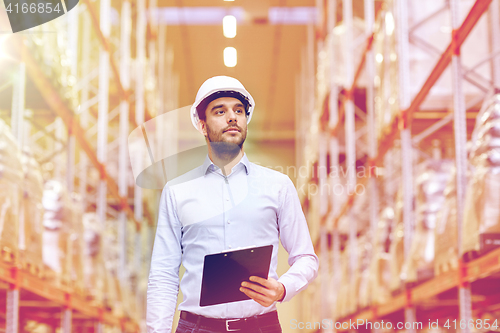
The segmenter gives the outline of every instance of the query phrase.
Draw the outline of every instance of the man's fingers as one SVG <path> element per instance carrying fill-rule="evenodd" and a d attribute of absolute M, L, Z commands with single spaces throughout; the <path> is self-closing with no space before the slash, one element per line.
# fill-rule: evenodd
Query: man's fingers
<path fill-rule="evenodd" d="M 240 290 L 241 291 L 247 295 L 249 297 L 257 301 L 259 300 L 264 301 L 266 300 L 266 296 L 252 290 L 244 287 L 241 287 Z"/>
<path fill-rule="evenodd" d="M 269 299 L 269 298 L 264 295 L 263 295 L 252 290 L 247 288 L 241 287 L 240 290 L 242 292 L 249 297 L 261 305 L 266 307 L 272 304 Z"/>
<path fill-rule="evenodd" d="M 270 306 L 275 301 L 279 298 L 280 292 L 279 286 L 281 286 L 276 280 L 272 278 L 266 279 L 256 276 L 251 276 L 249 280 L 256 283 L 252 283 L 247 281 L 242 282 L 240 290 L 241 291 L 258 303 L 266 307 Z"/>
<path fill-rule="evenodd" d="M 244 282 L 243 281 L 242 286 L 253 290 L 261 294 L 270 296 L 270 290 L 260 285 L 248 282 Z"/>
<path fill-rule="evenodd" d="M 259 283 L 260 284 L 268 288 L 272 287 L 271 283 L 266 279 L 260 278 L 262 277 L 255 276 L 251 276 L 249 279 L 250 281 Z"/>

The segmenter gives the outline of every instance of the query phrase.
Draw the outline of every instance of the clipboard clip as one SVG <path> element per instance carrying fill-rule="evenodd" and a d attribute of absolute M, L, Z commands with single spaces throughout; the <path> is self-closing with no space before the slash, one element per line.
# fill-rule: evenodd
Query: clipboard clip
<path fill-rule="evenodd" d="M 219 253 L 233 252 L 236 251 L 248 249 L 257 247 L 257 245 L 250 245 L 252 246 L 239 247 L 232 249 L 227 249 L 220 252 Z"/>

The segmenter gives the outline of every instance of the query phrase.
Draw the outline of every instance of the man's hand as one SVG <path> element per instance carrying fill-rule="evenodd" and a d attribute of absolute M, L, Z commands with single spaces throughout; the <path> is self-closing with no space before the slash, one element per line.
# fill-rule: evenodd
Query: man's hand
<path fill-rule="evenodd" d="M 265 307 L 271 306 L 275 301 L 279 301 L 284 298 L 285 290 L 283 284 L 272 278 L 264 279 L 260 277 L 255 276 L 251 276 L 249 280 L 257 283 L 253 283 L 246 281 L 241 283 L 240 291 L 242 292 L 255 301 Z"/>

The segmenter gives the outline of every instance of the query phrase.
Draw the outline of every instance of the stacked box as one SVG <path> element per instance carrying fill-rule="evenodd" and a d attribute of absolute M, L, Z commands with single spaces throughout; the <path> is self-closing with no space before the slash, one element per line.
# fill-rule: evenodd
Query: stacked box
<path fill-rule="evenodd" d="M 59 93 L 59 95 L 71 109 L 76 109 L 78 105 L 78 89 L 75 89 L 76 81 L 72 73 L 71 64 L 71 56 L 67 49 L 70 49 L 69 42 L 69 34 L 61 34 L 58 38 L 42 33 L 44 31 L 63 31 L 67 28 L 65 20 L 53 20 L 32 28 L 34 36 L 26 41 L 27 52 L 31 53 L 44 75 Z"/>
<path fill-rule="evenodd" d="M 26 146 L 23 150 L 22 163 L 24 176 L 23 189 L 23 195 L 21 203 L 19 238 L 20 260 L 23 267 L 32 274 L 43 277 L 43 246 L 42 242 L 44 209 L 42 204 L 43 194 L 43 180 L 41 168 L 29 150 Z"/>
<path fill-rule="evenodd" d="M 83 208 L 81 199 L 77 193 L 71 193 L 70 198 L 71 227 L 69 236 L 68 255 L 71 259 L 71 264 L 69 274 L 71 283 L 77 293 L 84 295 L 84 274 L 83 270 L 84 252 L 84 244 L 83 237 L 84 233 L 83 218 Z"/>
<path fill-rule="evenodd" d="M 401 274 L 402 267 L 404 263 L 404 234 L 403 211 L 402 189 L 400 188 L 397 195 L 396 203 L 394 213 L 394 227 L 391 231 L 390 258 L 390 289 L 392 293 L 400 291 L 402 287 Z"/>
<path fill-rule="evenodd" d="M 96 302 L 101 303 L 104 301 L 105 275 L 105 269 L 102 256 L 102 227 L 95 213 L 85 213 L 83 216 L 83 227 L 84 225 L 83 242 L 84 247 L 83 254 L 83 264 L 84 286 L 86 292 L 89 297 Z"/>
<path fill-rule="evenodd" d="M 117 301 L 114 306 L 113 308 L 113 312 L 116 316 L 121 317 L 125 316 L 127 314 L 126 309 L 127 306 L 125 297 L 124 293 L 125 293 L 123 284 L 119 279 L 118 277 L 113 277 L 113 282 L 115 290 Z"/>
<path fill-rule="evenodd" d="M 355 196 L 354 202 L 349 214 L 344 215 L 339 221 L 338 226 L 339 233 L 348 235 L 350 231 L 351 221 L 354 220 L 356 221 L 356 234 L 366 233 L 367 230 L 369 230 L 369 205 L 367 192 L 364 188 L 363 192 Z"/>
<path fill-rule="evenodd" d="M 114 311 L 117 310 L 121 313 L 121 300 L 119 299 L 117 278 L 107 269 L 106 264 L 107 264 L 104 260 L 104 287 L 103 298 L 104 306 Z"/>
<path fill-rule="evenodd" d="M 478 115 L 472 137 L 472 147 L 469 161 L 473 166 L 473 173 L 468 184 L 463 227 L 462 249 L 464 254 L 473 253 L 482 253 L 500 246 L 500 94 L 496 94 L 485 102 Z"/>
<path fill-rule="evenodd" d="M 431 159 L 426 161 L 420 165 L 420 173 L 416 180 L 417 187 L 416 196 L 416 220 L 415 227 L 412 238 L 410 252 L 403 265 L 401 277 L 407 283 L 422 281 L 428 280 L 434 276 L 434 258 L 435 248 L 434 231 L 438 213 L 442 208 L 445 202 L 445 197 L 444 193 L 446 185 L 449 181 L 453 162 L 448 160 Z"/>
<path fill-rule="evenodd" d="M 390 207 L 386 207 L 381 214 L 377 226 L 374 245 L 374 250 L 373 257 L 370 264 L 370 289 L 372 302 L 376 304 L 384 304 L 390 299 L 391 295 L 389 287 L 390 283 L 390 256 L 389 251 L 390 233 L 394 218 L 394 210 Z"/>
<path fill-rule="evenodd" d="M 123 312 L 122 300 L 120 297 L 120 285 L 118 281 L 118 277 L 120 265 L 120 253 L 118 237 L 119 221 L 112 219 L 105 221 L 105 227 L 103 235 L 103 258 L 106 270 L 105 271 L 106 280 L 105 281 L 105 292 L 104 297 L 105 305 L 116 309 L 116 311 Z"/>
<path fill-rule="evenodd" d="M 436 221 L 435 236 L 435 252 L 434 267 L 435 275 L 437 276 L 448 271 L 458 268 L 458 237 L 456 199 L 456 170 L 453 166 L 448 183 L 444 192 L 445 200 L 442 208 L 438 213 Z"/>
<path fill-rule="evenodd" d="M 45 265 L 50 271 L 46 271 L 46 277 L 59 285 L 69 286 L 71 283 L 71 254 L 70 241 L 73 219 L 71 207 L 72 203 L 65 187 L 61 181 L 55 180 L 48 180 L 44 186 L 43 202 L 44 212 L 44 218 L 43 223 L 44 227 L 42 239 L 43 249 L 43 261 Z"/>
<path fill-rule="evenodd" d="M 340 287 L 338 287 L 337 305 L 338 317 L 343 317 L 347 316 L 350 312 L 350 305 L 351 301 L 350 296 L 350 289 L 348 263 L 348 248 L 341 253 L 341 257 L 340 261 L 341 265 L 340 270 L 340 275 L 338 283 L 334 284 Z"/>
<path fill-rule="evenodd" d="M 358 301 L 358 308 L 365 308 L 371 304 L 369 276 L 370 274 L 370 262 L 372 259 L 373 254 L 372 245 L 370 241 L 371 237 L 371 233 L 367 232 L 366 234 L 359 237 L 358 240 L 358 265 L 356 273 L 355 282 L 355 290 L 357 293 L 356 298 Z"/>
<path fill-rule="evenodd" d="M 126 260 L 127 268 L 127 272 L 132 276 L 136 274 L 136 270 L 134 266 L 136 261 L 134 258 L 137 254 L 136 247 L 136 238 L 137 230 L 134 222 L 128 221 L 127 224 L 127 229 L 126 233 L 127 245 L 126 253 L 127 261 Z"/>
<path fill-rule="evenodd" d="M 465 216 L 463 228 L 463 254 L 474 251 L 481 253 L 495 248 L 500 247 L 500 156 L 492 156 L 497 153 L 490 153 L 487 157 L 492 167 L 481 166 L 477 167 L 468 186 L 466 203 L 465 208 Z"/>
<path fill-rule="evenodd" d="M 122 284 L 121 288 L 121 292 L 123 303 L 123 307 L 124 313 L 127 317 L 135 319 L 138 319 L 140 316 L 138 312 L 136 300 L 135 293 L 131 290 L 129 285 L 123 286 Z"/>
<path fill-rule="evenodd" d="M 135 224 L 129 221 L 127 224 L 127 258 L 128 276 L 129 276 L 127 289 L 131 289 L 134 301 L 133 305 L 136 310 L 131 312 L 133 315 L 140 314 L 145 309 L 141 309 L 143 302 L 137 301 L 137 295 L 145 295 L 147 290 L 148 268 L 152 247 L 152 239 L 149 238 L 149 228 L 144 225 L 139 231 L 136 228 Z M 137 245 L 140 248 L 137 250 Z"/>
<path fill-rule="evenodd" d="M 0 121 L 0 248 L 2 260 L 15 264 L 18 260 L 19 256 L 18 252 L 20 205 L 22 197 L 22 188 L 24 177 L 21 161 L 21 155 L 18 145 L 9 128 L 1 119 Z"/>
<path fill-rule="evenodd" d="M 400 113 L 400 109 L 397 101 L 399 100 L 398 95 L 399 88 L 398 73 L 398 64 L 395 58 L 388 61 L 377 61 L 375 70 L 376 72 L 374 110 L 376 117 L 376 127 L 378 130 L 377 137 L 382 138 L 389 133 L 383 133 Z M 385 25 L 381 25 L 381 29 L 376 32 L 374 36 L 373 47 L 374 53 L 382 55 L 386 59 L 390 59 L 390 54 L 396 54 L 397 43 L 396 38 L 396 34 L 387 34 L 385 30 Z"/>

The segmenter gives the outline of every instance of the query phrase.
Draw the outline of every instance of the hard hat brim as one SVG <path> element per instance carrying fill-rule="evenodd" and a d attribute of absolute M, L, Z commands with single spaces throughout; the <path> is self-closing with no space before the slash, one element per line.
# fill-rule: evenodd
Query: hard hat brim
<path fill-rule="evenodd" d="M 208 91 L 203 97 L 199 99 L 191 106 L 190 113 L 191 120 L 194 127 L 198 130 L 198 124 L 200 120 L 198 115 L 197 108 L 200 103 L 206 98 L 215 93 L 221 91 L 233 91 L 238 92 L 245 96 L 249 101 L 250 105 L 248 111 L 249 114 L 247 120 L 247 124 L 249 123 L 252 117 L 255 104 L 253 98 L 247 90 L 239 88 L 231 87 L 223 88 L 225 87 L 219 87 L 219 88 Z"/>

